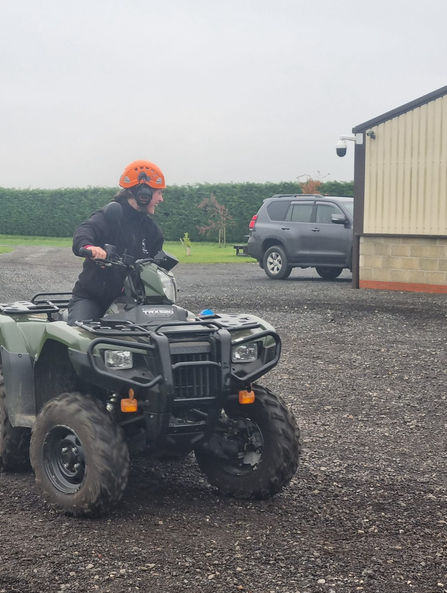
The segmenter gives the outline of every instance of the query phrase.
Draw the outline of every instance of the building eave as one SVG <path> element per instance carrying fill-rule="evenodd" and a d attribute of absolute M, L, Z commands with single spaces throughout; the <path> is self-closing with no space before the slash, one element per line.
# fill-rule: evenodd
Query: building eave
<path fill-rule="evenodd" d="M 439 89 L 401 106 L 356 126 L 351 130 L 354 134 L 363 132 L 371 128 L 410 111 L 421 106 L 439 98 L 447 94 L 447 85 Z"/>

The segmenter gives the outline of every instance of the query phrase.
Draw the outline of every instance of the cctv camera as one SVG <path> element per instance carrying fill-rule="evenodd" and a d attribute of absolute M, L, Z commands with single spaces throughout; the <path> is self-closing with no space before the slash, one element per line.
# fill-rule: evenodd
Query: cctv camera
<path fill-rule="evenodd" d="M 336 152 L 339 157 L 343 157 L 346 155 L 347 149 L 347 145 L 346 141 L 342 140 L 339 140 L 336 145 Z"/>

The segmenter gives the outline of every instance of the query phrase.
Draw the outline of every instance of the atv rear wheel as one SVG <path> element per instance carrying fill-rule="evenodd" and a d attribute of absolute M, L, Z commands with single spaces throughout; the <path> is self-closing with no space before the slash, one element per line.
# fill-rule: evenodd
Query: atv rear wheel
<path fill-rule="evenodd" d="M 120 500 L 126 486 L 129 472 L 129 454 L 122 430 L 104 408 L 90 397 L 79 393 L 64 393 L 48 402 L 38 415 L 32 432 L 30 452 L 32 466 L 35 472 L 37 482 L 43 490 L 51 503 L 76 516 L 95 516 L 108 511 L 110 507 Z"/>
<path fill-rule="evenodd" d="M 2 371 L 0 366 L 0 467 L 6 471 L 12 471 L 21 470 L 29 468 L 30 463 L 29 456 L 29 450 L 31 430 L 27 428 L 19 427 L 13 427 L 10 423 L 7 410 L 3 376 Z"/>
<path fill-rule="evenodd" d="M 209 483 L 228 495 L 243 499 L 264 499 L 277 493 L 290 481 L 297 468 L 300 451 L 299 430 L 294 417 L 280 398 L 264 387 L 254 385 L 255 397 L 254 403 L 241 405 L 237 400 L 228 402 L 225 406 L 225 414 L 223 427 L 218 427 L 210 442 L 195 450 L 196 459 L 202 472 L 206 475 Z"/>

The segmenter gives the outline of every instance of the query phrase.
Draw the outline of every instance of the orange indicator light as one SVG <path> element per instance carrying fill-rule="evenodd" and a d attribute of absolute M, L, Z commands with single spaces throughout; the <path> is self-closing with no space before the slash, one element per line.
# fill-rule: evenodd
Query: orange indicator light
<path fill-rule="evenodd" d="M 242 404 L 252 404 L 255 400 L 255 395 L 254 391 L 251 391 L 243 390 L 239 392 L 239 403 Z"/>
<path fill-rule="evenodd" d="M 138 403 L 136 399 L 134 399 L 134 390 L 131 388 L 128 393 L 129 397 L 121 400 L 121 410 L 123 413 L 136 412 L 138 409 Z"/>

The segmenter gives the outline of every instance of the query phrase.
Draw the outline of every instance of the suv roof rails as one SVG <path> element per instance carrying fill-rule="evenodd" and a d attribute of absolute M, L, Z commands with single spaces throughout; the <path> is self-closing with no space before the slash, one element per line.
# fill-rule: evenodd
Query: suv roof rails
<path fill-rule="evenodd" d="M 276 194 L 266 199 L 279 198 L 291 198 L 289 197 L 299 198 L 320 197 L 325 197 L 320 194 L 301 194 L 293 193 L 291 194 Z"/>

